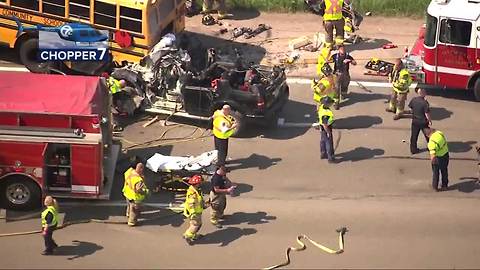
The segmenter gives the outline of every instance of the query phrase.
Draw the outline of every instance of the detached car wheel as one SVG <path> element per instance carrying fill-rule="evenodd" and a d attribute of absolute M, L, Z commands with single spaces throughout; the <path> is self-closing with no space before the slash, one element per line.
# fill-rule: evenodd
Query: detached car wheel
<path fill-rule="evenodd" d="M 237 125 L 237 126 L 233 135 L 231 136 L 237 137 L 245 130 L 243 130 L 245 127 L 245 119 L 244 115 L 237 111 L 233 110 L 231 111 L 231 115 Z"/>
<path fill-rule="evenodd" d="M 11 176 L 1 185 L 0 190 L 1 197 L 3 204 L 7 209 L 18 210 L 30 210 L 35 209 L 41 206 L 41 192 L 39 186 L 31 180 L 26 177 L 22 176 Z"/>

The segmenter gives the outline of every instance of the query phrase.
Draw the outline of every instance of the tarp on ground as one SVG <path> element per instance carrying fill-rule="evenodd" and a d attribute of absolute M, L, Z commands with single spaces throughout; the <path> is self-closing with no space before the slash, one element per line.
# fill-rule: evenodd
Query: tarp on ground
<path fill-rule="evenodd" d="M 99 77 L 54 75 L 48 74 L 37 74 L 26 72 L 0 72 L 0 111 L 39 113 L 50 113 L 72 115 L 86 115 L 101 114 L 104 106 L 103 104 L 107 104 L 106 95 L 108 95 L 108 91 L 101 81 Z"/>

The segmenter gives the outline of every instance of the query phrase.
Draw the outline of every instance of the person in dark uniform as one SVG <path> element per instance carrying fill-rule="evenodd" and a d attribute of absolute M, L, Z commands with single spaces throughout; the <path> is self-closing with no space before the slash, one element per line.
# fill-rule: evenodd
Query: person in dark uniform
<path fill-rule="evenodd" d="M 226 176 L 226 170 L 224 166 L 220 166 L 214 174 L 211 179 L 211 183 L 212 187 L 211 191 L 209 195 L 211 210 L 211 215 L 210 222 L 218 228 L 222 228 L 220 222 L 223 218 L 227 203 L 226 195 L 229 194 L 231 195 L 234 190 L 235 190 L 236 186 L 232 185 Z"/>
<path fill-rule="evenodd" d="M 343 99 L 347 95 L 350 82 L 350 78 L 349 69 L 350 64 L 354 65 L 358 64 L 351 55 L 345 51 L 345 46 L 341 45 L 338 50 L 338 53 L 334 54 L 332 58 L 334 62 L 334 72 L 336 75 L 337 80 L 336 85 L 336 96 L 339 97 L 334 105 L 336 110 L 339 108 L 340 99 Z"/>
<path fill-rule="evenodd" d="M 415 154 L 420 152 L 417 146 L 418 136 L 421 129 L 428 144 L 428 136 L 424 131 L 432 125 L 430 114 L 430 107 L 428 102 L 425 97 L 426 93 L 425 89 L 421 88 L 417 88 L 416 91 L 418 95 L 411 100 L 408 106 L 412 111 L 411 135 L 410 142 L 410 150 L 411 154 Z"/>

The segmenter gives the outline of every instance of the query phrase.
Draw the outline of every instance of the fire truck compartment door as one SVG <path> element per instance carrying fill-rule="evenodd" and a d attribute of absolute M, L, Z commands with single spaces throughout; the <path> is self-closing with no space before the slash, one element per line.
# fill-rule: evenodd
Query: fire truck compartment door
<path fill-rule="evenodd" d="M 78 193 L 98 195 L 100 191 L 100 187 L 102 183 L 102 172 L 101 168 L 103 160 L 101 158 L 100 144 L 96 145 L 74 145 L 71 146 L 72 152 L 72 193 Z"/>

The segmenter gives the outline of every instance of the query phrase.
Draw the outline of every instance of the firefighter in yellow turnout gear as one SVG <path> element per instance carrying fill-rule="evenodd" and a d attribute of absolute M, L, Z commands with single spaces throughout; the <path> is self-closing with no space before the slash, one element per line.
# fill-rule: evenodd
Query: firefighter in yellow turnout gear
<path fill-rule="evenodd" d="M 385 111 L 395 113 L 393 119 L 396 120 L 400 119 L 404 111 L 405 104 L 409 90 L 409 88 L 412 83 L 412 79 L 410 75 L 408 70 L 403 66 L 401 59 L 397 59 L 393 70 L 389 76 L 389 80 L 392 84 L 393 88 L 391 96 L 389 103 L 389 107 Z"/>
<path fill-rule="evenodd" d="M 122 90 L 126 85 L 126 81 L 122 79 L 123 80 L 118 80 L 114 78 L 111 76 L 109 76 L 106 82 L 107 82 L 107 86 L 109 87 L 111 94 L 115 94 Z"/>
<path fill-rule="evenodd" d="M 345 22 L 344 17 L 342 11 L 344 4 L 344 0 L 323 0 L 320 6 L 320 13 L 323 17 L 323 24 L 326 32 L 325 43 L 327 47 L 333 48 L 333 45 L 343 45 L 344 39 L 344 30 Z M 334 38 L 334 30 L 335 32 L 335 41 Z"/>
<path fill-rule="evenodd" d="M 149 191 L 145 184 L 143 172 L 145 166 L 141 163 L 138 163 L 134 169 L 130 168 L 124 173 L 125 181 L 124 186 L 122 191 L 127 201 L 127 205 L 126 214 L 128 221 L 128 226 L 133 226 L 137 225 L 137 221 L 140 214 L 140 209 L 141 205 L 145 198 L 149 193 Z"/>
<path fill-rule="evenodd" d="M 203 211 L 206 206 L 201 191 L 199 190 L 199 186 L 202 181 L 202 177 L 199 175 L 194 175 L 189 179 L 188 184 L 190 184 L 186 194 L 186 199 L 184 205 L 184 210 L 183 215 L 187 218 L 189 222 L 189 226 L 183 235 L 183 237 L 189 245 L 193 245 L 194 241 L 200 238 L 202 235 L 198 234 L 198 232 L 202 226 L 202 215 Z"/>
<path fill-rule="evenodd" d="M 340 100 L 337 94 L 335 82 L 336 80 L 335 74 L 333 74 L 333 70 L 328 63 L 330 61 L 331 55 L 330 56 L 331 51 L 329 47 L 324 47 L 321 51 L 318 58 L 317 69 L 317 73 L 321 79 L 318 81 L 314 79 L 311 84 L 313 91 L 313 98 L 318 108 L 322 98 L 328 96 L 333 100 L 335 109 L 338 109 Z"/>

